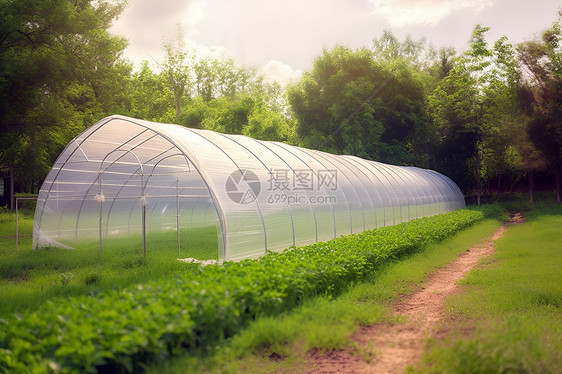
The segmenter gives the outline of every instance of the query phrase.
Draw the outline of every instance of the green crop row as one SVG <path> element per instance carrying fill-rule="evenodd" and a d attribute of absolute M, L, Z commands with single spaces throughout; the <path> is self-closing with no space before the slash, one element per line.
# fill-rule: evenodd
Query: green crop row
<path fill-rule="evenodd" d="M 426 243 L 440 240 L 482 219 L 484 215 L 481 211 L 460 210 L 449 213 L 368 231 L 298 248 L 291 248 L 281 253 L 271 253 L 256 260 L 247 260 L 203 267 L 186 265 L 186 270 L 160 280 L 120 290 L 108 290 L 95 295 L 53 300 L 36 310 L 0 322 L 0 372 L 141 372 L 146 363 L 160 361 L 185 350 L 204 351 L 223 339 L 231 337 L 251 321 L 259 316 L 276 314 L 292 308 L 307 298 L 317 295 L 335 295 L 353 283 L 363 278 L 383 262 L 420 249 Z"/>

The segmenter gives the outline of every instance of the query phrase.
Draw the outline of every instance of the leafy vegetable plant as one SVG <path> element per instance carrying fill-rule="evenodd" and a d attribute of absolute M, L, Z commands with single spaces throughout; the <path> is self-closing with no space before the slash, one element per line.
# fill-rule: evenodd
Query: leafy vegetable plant
<path fill-rule="evenodd" d="M 107 290 L 95 295 L 52 300 L 37 310 L 0 320 L 0 371 L 13 373 L 22 372 L 138 372 L 148 362 L 158 362 L 183 350 L 206 350 L 221 340 L 231 337 L 258 316 L 275 314 L 291 309 L 306 299 L 320 294 L 335 295 L 353 283 L 363 278 L 384 262 L 421 249 L 426 243 L 438 241 L 482 219 L 485 215 L 480 211 L 458 210 L 446 214 L 414 220 L 410 222 L 368 231 L 277 253 L 271 253 L 258 259 L 205 266 L 187 265 L 185 270 L 159 280 L 120 290 Z"/>

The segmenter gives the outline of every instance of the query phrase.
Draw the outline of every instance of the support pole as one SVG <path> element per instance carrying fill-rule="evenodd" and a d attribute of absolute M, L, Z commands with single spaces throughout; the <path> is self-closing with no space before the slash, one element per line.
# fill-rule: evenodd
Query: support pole
<path fill-rule="evenodd" d="M 143 257 L 146 257 L 146 208 L 147 200 L 145 194 L 144 175 L 142 170 L 141 172 L 141 188 L 142 220 L 142 233 L 143 253 Z"/>
<path fill-rule="evenodd" d="M 142 231 L 143 251 L 143 257 L 146 257 L 146 209 L 145 202 L 143 202 L 142 209 Z"/>
<path fill-rule="evenodd" d="M 14 168 L 12 167 L 11 166 L 9 170 L 10 174 L 10 210 L 14 211 Z"/>
<path fill-rule="evenodd" d="M 98 217 L 99 223 L 99 255 L 101 259 L 102 253 L 102 216 L 103 210 L 102 212 L 103 206 L 102 192 L 101 181 L 101 173 L 100 171 L 98 178 L 98 189 L 99 209 L 99 219 Z"/>
<path fill-rule="evenodd" d="M 179 198 L 179 180 L 176 180 L 176 211 L 177 237 L 178 253 L 178 257 L 180 254 L 180 219 Z"/>

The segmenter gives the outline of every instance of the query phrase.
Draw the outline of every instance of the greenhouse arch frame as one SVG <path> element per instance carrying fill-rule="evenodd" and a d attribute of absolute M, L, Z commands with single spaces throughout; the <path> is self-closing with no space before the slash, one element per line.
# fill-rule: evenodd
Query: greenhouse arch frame
<path fill-rule="evenodd" d="M 98 241 L 100 254 L 105 240 L 140 235 L 146 256 L 146 237 L 158 232 L 176 232 L 178 252 L 181 246 L 180 232 L 185 228 L 216 226 L 218 240 L 217 257 L 220 261 L 259 257 L 269 251 L 279 251 L 292 246 L 299 246 L 379 227 L 396 224 L 465 207 L 464 197 L 455 183 L 442 174 L 421 168 L 389 165 L 348 155 L 336 155 L 275 142 L 257 140 L 241 135 L 229 135 L 175 125 L 150 122 L 122 116 L 112 116 L 99 121 L 72 140 L 57 159 L 41 188 L 34 220 L 33 249 L 49 246 L 75 247 L 82 241 Z"/>

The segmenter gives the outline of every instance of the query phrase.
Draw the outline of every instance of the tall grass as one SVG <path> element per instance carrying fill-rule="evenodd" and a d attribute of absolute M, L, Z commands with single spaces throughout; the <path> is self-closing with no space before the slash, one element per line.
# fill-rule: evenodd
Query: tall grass
<path fill-rule="evenodd" d="M 20 236 L 20 245 L 17 251 L 15 247 L 15 213 L 3 212 L 0 216 L 0 314 L 23 311 L 36 308 L 46 301 L 56 297 L 95 293 L 107 288 L 122 287 L 165 276 L 186 268 L 187 264 L 177 261 L 179 257 L 190 257 L 202 259 L 217 259 L 217 233 L 214 227 L 194 229 L 183 229 L 181 233 L 182 241 L 181 251 L 178 255 L 176 232 L 152 233 L 148 236 L 148 252 L 146 258 L 142 257 L 142 239 L 138 237 L 116 239 L 104 241 L 102 256 L 99 256 L 98 241 L 80 243 L 76 250 L 49 247 L 38 250 L 31 250 L 33 219 L 31 211 L 19 216 Z"/>
<path fill-rule="evenodd" d="M 6 211 L 0 208 L 0 260 L 5 256 L 12 255 L 16 250 L 16 212 Z M 32 241 L 33 221 L 33 211 L 29 210 L 24 210 L 19 212 L 19 217 L 18 221 L 19 225 L 19 247 L 23 249 L 27 248 L 30 249 Z"/>

